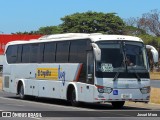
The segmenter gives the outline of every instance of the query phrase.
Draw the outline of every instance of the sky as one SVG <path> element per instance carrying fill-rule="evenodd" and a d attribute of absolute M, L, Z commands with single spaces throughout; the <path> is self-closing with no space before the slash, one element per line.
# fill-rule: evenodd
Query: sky
<path fill-rule="evenodd" d="M 23 32 L 27 31 L 28 32 L 32 31 L 37 30 L 41 27 L 52 26 L 61 24 L 63 22 L 59 19 L 67 15 L 70 15 L 77 12 L 81 13 L 84 12 L 91 11 L 108 13 L 113 12 L 117 13 L 117 15 L 123 19 L 126 19 L 132 17 L 141 17 L 143 13 L 147 13 L 151 11 L 151 10 L 158 9 L 160 12 L 160 0 L 0 0 L 0 34 L 7 34 L 19 32 Z"/>

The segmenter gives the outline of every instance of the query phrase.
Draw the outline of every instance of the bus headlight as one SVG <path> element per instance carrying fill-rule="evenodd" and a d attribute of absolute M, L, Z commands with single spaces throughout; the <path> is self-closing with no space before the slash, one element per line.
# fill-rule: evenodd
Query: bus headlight
<path fill-rule="evenodd" d="M 114 90 L 113 89 L 109 87 L 105 87 L 104 90 L 104 92 L 109 94 L 110 93 Z"/>
<path fill-rule="evenodd" d="M 140 89 L 141 93 L 144 94 L 150 93 L 150 88 L 151 90 L 150 86 L 145 87 L 141 88 Z"/>
<path fill-rule="evenodd" d="M 98 92 L 100 93 L 104 93 L 104 89 L 102 88 L 98 88 Z"/>
<path fill-rule="evenodd" d="M 108 93 L 108 94 L 112 92 L 113 90 L 113 88 L 107 87 L 96 85 L 97 89 L 99 93 Z"/>

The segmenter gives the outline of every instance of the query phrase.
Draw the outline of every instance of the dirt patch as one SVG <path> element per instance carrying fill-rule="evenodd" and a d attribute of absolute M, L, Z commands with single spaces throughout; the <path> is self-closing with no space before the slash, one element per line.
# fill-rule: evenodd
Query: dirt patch
<path fill-rule="evenodd" d="M 150 72 L 150 79 L 155 80 L 160 80 L 160 72 Z"/>
<path fill-rule="evenodd" d="M 150 101 L 151 103 L 155 103 L 160 104 L 160 88 L 151 88 L 151 92 Z"/>

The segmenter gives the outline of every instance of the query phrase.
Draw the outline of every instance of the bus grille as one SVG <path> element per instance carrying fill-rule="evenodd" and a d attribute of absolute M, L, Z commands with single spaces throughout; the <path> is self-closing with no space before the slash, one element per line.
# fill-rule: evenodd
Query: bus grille
<path fill-rule="evenodd" d="M 9 88 L 9 76 L 5 76 L 4 79 L 4 86 L 5 88 Z"/>

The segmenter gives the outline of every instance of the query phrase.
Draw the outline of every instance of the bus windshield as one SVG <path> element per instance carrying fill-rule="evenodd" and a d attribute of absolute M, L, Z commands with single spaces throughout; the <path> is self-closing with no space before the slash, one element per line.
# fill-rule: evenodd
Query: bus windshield
<path fill-rule="evenodd" d="M 97 42 L 98 45 L 101 50 L 101 60 L 100 62 L 96 62 L 96 71 L 101 72 L 137 72 L 147 72 L 148 70 L 148 66 L 146 57 L 146 53 L 145 46 L 140 42 L 119 41 L 106 41 L 108 42 L 101 41 L 103 42 Z"/>

